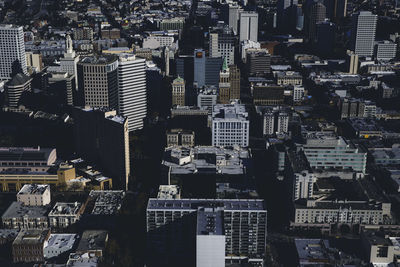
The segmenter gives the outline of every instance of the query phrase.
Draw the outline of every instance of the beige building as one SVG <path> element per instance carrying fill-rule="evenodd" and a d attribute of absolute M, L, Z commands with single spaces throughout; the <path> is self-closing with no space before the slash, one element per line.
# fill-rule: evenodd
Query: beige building
<path fill-rule="evenodd" d="M 391 239 L 385 236 L 380 233 L 373 231 L 363 230 L 361 233 L 361 238 L 362 244 L 366 253 L 367 258 L 368 262 L 376 266 L 387 266 L 391 263 L 393 263 L 395 254 L 398 254 L 397 250 L 395 251 L 395 247 L 393 244 Z"/>
<path fill-rule="evenodd" d="M 193 147 L 195 144 L 195 133 L 192 131 L 188 131 L 180 129 L 173 129 L 167 132 L 167 147 L 174 146 L 186 146 Z"/>
<path fill-rule="evenodd" d="M 221 71 L 220 72 L 219 89 L 219 93 L 218 97 L 219 99 L 219 103 L 225 104 L 229 104 L 230 102 L 231 97 L 230 90 L 231 92 L 230 77 L 230 70 L 226 65 L 226 60 L 224 60 L 224 64 Z"/>
<path fill-rule="evenodd" d="M 78 202 L 70 203 L 57 202 L 53 208 L 48 214 L 50 226 L 53 228 L 65 228 L 78 221 L 84 210 L 84 205 Z"/>
<path fill-rule="evenodd" d="M 50 192 L 50 186 L 46 184 L 25 184 L 22 188 L 17 194 L 17 201 L 22 203 L 27 206 L 42 206 L 50 204 L 51 199 Z"/>
<path fill-rule="evenodd" d="M 291 71 L 288 71 L 284 72 L 277 72 L 276 75 L 277 81 L 277 85 L 280 85 L 285 86 L 290 85 L 297 86 L 297 85 L 301 86 L 303 82 L 302 80 L 302 76 L 300 73 Z"/>
<path fill-rule="evenodd" d="M 42 56 L 40 53 L 26 52 L 26 58 L 28 70 L 31 72 L 29 73 L 37 72 L 41 72 L 43 68 Z"/>
<path fill-rule="evenodd" d="M 172 84 L 172 106 L 185 106 L 185 80 L 178 76 L 179 77 L 175 79 Z"/>

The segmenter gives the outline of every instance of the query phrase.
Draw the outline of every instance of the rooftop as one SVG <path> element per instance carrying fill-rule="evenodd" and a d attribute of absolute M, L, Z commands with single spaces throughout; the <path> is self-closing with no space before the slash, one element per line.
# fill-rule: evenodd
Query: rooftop
<path fill-rule="evenodd" d="M 329 250 L 329 244 L 328 240 L 318 239 L 295 239 L 295 244 L 297 251 L 300 263 L 300 265 L 310 263 L 308 264 L 326 263 L 329 261 L 328 248 Z"/>
<path fill-rule="evenodd" d="M 82 206 L 82 204 L 77 202 L 71 203 L 67 203 L 57 202 L 54 206 L 52 210 L 50 211 L 49 216 L 61 216 L 74 215 L 78 214 L 78 213 Z"/>
<path fill-rule="evenodd" d="M 82 237 L 76 250 L 78 252 L 84 252 L 92 250 L 101 250 L 105 248 L 108 237 L 108 232 L 103 230 L 86 230 L 85 232 L 84 230 Z"/>
<path fill-rule="evenodd" d="M 25 184 L 22 188 L 18 193 L 18 195 L 30 194 L 35 195 L 42 195 L 46 190 L 50 190 L 50 186 L 46 184 L 40 185 L 42 184 Z"/>
<path fill-rule="evenodd" d="M 73 246 L 77 239 L 77 235 L 75 234 L 50 234 L 50 236 L 44 247 L 46 249 L 52 249 L 56 250 L 64 248 L 72 249 Z"/>
<path fill-rule="evenodd" d="M 187 210 L 196 211 L 199 207 L 210 208 L 216 208 L 218 207 L 224 210 L 233 211 L 241 211 L 239 210 L 248 211 L 265 211 L 264 201 L 260 199 L 249 199 L 251 200 L 243 199 L 177 199 L 173 200 L 163 199 L 158 199 L 150 198 L 148 203 L 147 210 Z"/>
<path fill-rule="evenodd" d="M 4 213 L 2 216 L 2 219 L 16 218 L 25 217 L 31 218 L 46 217 L 49 207 L 48 205 L 44 206 L 26 206 L 20 202 L 19 202 L 14 201 Z"/>
<path fill-rule="evenodd" d="M 125 192 L 122 190 L 92 190 L 89 195 L 91 198 L 95 199 L 95 204 L 93 209 L 91 213 L 95 215 L 111 215 L 116 214 L 119 209 L 121 208 L 122 200 L 125 196 Z"/>
<path fill-rule="evenodd" d="M 224 120 L 228 119 L 243 120 L 248 120 L 248 113 L 247 113 L 244 105 L 238 104 L 218 104 L 213 106 L 213 110 L 212 115 L 213 120 Z"/>
<path fill-rule="evenodd" d="M 160 185 L 157 197 L 157 199 L 180 199 L 180 187 L 176 185 Z"/>
<path fill-rule="evenodd" d="M 49 229 L 41 230 L 36 230 L 32 229 L 26 230 L 28 229 L 24 229 L 19 232 L 19 233 L 13 243 L 13 245 L 30 244 L 40 244 L 44 243 L 49 234 L 50 230 Z"/>
<path fill-rule="evenodd" d="M 35 148 L 27 147 L 0 147 L 0 162 L 3 161 L 48 161 L 50 157 L 56 154 L 56 149 L 54 148 L 43 148 L 39 147 Z"/>
<path fill-rule="evenodd" d="M 202 207 L 197 210 L 197 235 L 224 235 L 223 226 L 223 210 L 219 208 L 206 208 Z"/>

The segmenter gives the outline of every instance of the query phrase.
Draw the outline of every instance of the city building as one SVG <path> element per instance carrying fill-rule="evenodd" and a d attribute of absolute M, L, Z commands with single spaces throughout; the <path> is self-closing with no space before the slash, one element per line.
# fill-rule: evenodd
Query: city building
<path fill-rule="evenodd" d="M 389 61 L 395 58 L 397 53 L 397 44 L 390 41 L 384 40 L 386 41 L 376 42 L 375 45 L 375 59 L 381 61 Z"/>
<path fill-rule="evenodd" d="M 242 11 L 239 6 L 234 4 L 230 4 L 229 6 L 228 17 L 228 24 L 230 28 L 232 28 L 234 35 L 236 35 L 239 33 L 238 29 L 239 15 L 241 12 Z"/>
<path fill-rule="evenodd" d="M 235 104 L 224 105 L 222 104 L 218 104 L 213 107 L 212 118 L 212 146 L 229 146 L 238 145 L 246 148 L 249 144 L 249 123 L 248 114 L 245 109 L 245 105 Z"/>
<path fill-rule="evenodd" d="M 11 229 L 42 229 L 49 228 L 48 220 L 47 215 L 49 208 L 49 206 L 27 206 L 20 202 L 12 202 L 12 203 L 2 216 L 2 223 L 4 228 Z"/>
<path fill-rule="evenodd" d="M 62 72 L 66 72 L 70 75 L 73 75 L 75 79 L 75 86 L 78 86 L 78 76 L 77 65 L 80 59 L 79 55 L 77 55 L 73 49 L 73 44 L 70 35 L 67 35 L 66 40 L 66 50 L 63 57 L 61 58 L 60 59 L 60 66 L 59 71 Z"/>
<path fill-rule="evenodd" d="M 201 108 L 196 106 L 177 106 L 171 109 L 171 118 L 177 117 L 188 116 L 208 116 L 209 110 L 205 107 Z"/>
<path fill-rule="evenodd" d="M 288 132 L 289 120 L 289 114 L 284 108 L 277 106 L 279 107 L 275 107 L 271 110 L 264 113 L 263 118 L 263 134 L 266 135 L 283 134 L 287 134 Z"/>
<path fill-rule="evenodd" d="M 317 265 L 335 264 L 336 260 L 336 251 L 331 248 L 328 240 L 320 239 L 303 239 L 295 238 L 295 244 L 298 256 L 299 262 L 299 267 L 304 267 L 312 265 Z"/>
<path fill-rule="evenodd" d="M 235 39 L 233 31 L 228 25 L 219 26 L 212 29 L 209 35 L 209 53 L 210 57 L 222 58 L 226 61 L 229 66 L 235 64 Z"/>
<path fill-rule="evenodd" d="M 194 51 L 193 68 L 188 64 L 185 64 L 184 68 L 191 68 L 193 69 L 193 83 L 197 88 L 201 88 L 205 86 L 218 86 L 219 80 L 219 72 L 221 69 L 223 62 L 222 57 L 206 57 L 206 52 L 202 49 L 195 49 Z M 179 75 L 187 81 L 186 74 L 186 69 L 183 77 L 178 71 Z"/>
<path fill-rule="evenodd" d="M 99 57 L 93 56 L 83 58 L 77 63 L 79 99 L 77 104 L 80 106 L 103 107 L 114 109 L 118 108 L 118 61 L 116 57 L 112 55 L 104 55 Z"/>
<path fill-rule="evenodd" d="M 63 104 L 70 105 L 70 106 L 74 105 L 74 96 L 76 96 L 76 78 L 74 75 L 70 74 L 67 72 L 59 72 L 55 73 L 49 73 L 48 80 L 47 79 L 48 85 L 47 83 L 48 88 L 47 90 L 52 93 L 56 93 L 60 95 L 62 99 Z"/>
<path fill-rule="evenodd" d="M 177 78 L 173 80 L 172 87 L 172 106 L 185 106 L 185 80 L 178 76 Z"/>
<path fill-rule="evenodd" d="M 373 56 L 376 31 L 377 23 L 377 15 L 372 14 L 370 11 L 362 11 L 357 14 L 353 14 L 352 38 L 351 43 L 352 49 L 357 56 L 361 56 L 372 57 Z"/>
<path fill-rule="evenodd" d="M 294 30 L 296 26 L 297 22 L 296 20 L 298 0 L 278 0 L 277 3 L 277 12 L 276 23 L 278 28 L 284 32 L 290 32 Z"/>
<path fill-rule="evenodd" d="M 236 99 L 240 99 L 240 80 L 241 75 L 240 70 L 236 65 L 232 65 L 230 66 L 229 67 L 229 74 L 230 94 L 230 100 Z"/>
<path fill-rule="evenodd" d="M 293 89 L 293 102 L 297 103 L 302 101 L 305 95 L 305 91 L 304 87 L 300 86 L 294 86 Z"/>
<path fill-rule="evenodd" d="M 172 18 L 166 18 L 161 21 L 159 27 L 161 31 L 176 30 L 183 30 L 184 25 L 185 21 L 185 18 L 181 17 L 174 17 Z"/>
<path fill-rule="evenodd" d="M 347 59 L 349 67 L 349 74 L 351 74 L 353 75 L 358 73 L 359 60 L 359 56 L 352 51 L 348 50 L 347 53 Z"/>
<path fill-rule="evenodd" d="M 80 241 L 76 250 L 76 253 L 80 254 L 81 253 L 87 253 L 91 255 L 94 255 L 98 257 L 103 257 L 108 240 L 108 233 L 107 231 L 99 230 L 87 230 L 83 232 L 82 237 Z"/>
<path fill-rule="evenodd" d="M 230 102 L 230 76 L 230 71 L 227 65 L 227 63 L 226 59 L 224 59 L 224 63 L 220 72 L 220 79 L 218 89 L 219 87 L 218 102 L 224 104 L 229 104 Z"/>
<path fill-rule="evenodd" d="M 306 32 L 309 42 L 313 43 L 316 42 L 317 32 L 317 24 L 323 22 L 325 22 L 324 21 L 326 17 L 326 8 L 322 1 L 316 1 L 311 4 L 311 5 L 307 7 L 305 15 L 306 19 Z"/>
<path fill-rule="evenodd" d="M 225 235 L 223 227 L 223 211 L 217 208 L 199 208 L 197 211 L 196 244 L 196 266 L 201 267 L 221 266 L 225 266 L 225 243 L 226 245 Z"/>
<path fill-rule="evenodd" d="M 195 144 L 195 133 L 196 132 L 187 130 L 179 129 L 172 129 L 168 131 L 167 130 L 166 136 L 167 134 L 167 147 L 172 146 L 178 146 L 193 147 Z"/>
<path fill-rule="evenodd" d="M 48 185 L 30 184 L 25 184 L 17 194 L 17 201 L 22 203 L 27 206 L 44 206 L 49 205 L 51 200 L 50 191 L 50 186 Z"/>
<path fill-rule="evenodd" d="M 21 169 L 33 171 L 47 171 L 50 167 L 54 165 L 57 159 L 57 154 L 55 148 L 45 148 L 39 147 L 35 148 L 21 147 L 2 147 L 0 150 L 0 171 L 5 171 L 9 169 Z"/>
<path fill-rule="evenodd" d="M 128 130 L 130 131 L 142 129 L 144 124 L 144 120 L 147 115 L 147 87 L 146 78 L 145 59 L 137 58 L 132 54 L 120 54 L 118 62 L 118 111 L 121 116 L 128 118 Z"/>
<path fill-rule="evenodd" d="M 44 248 L 46 243 L 50 236 L 50 232 L 49 228 L 44 230 L 21 230 L 18 234 L 12 245 L 12 255 L 14 263 L 21 263 L 26 262 L 24 263 L 35 262 L 44 262 L 45 258 L 44 257 Z"/>
<path fill-rule="evenodd" d="M 263 76 L 270 73 L 271 71 L 271 55 L 269 54 L 267 49 L 258 49 L 250 48 L 246 50 L 246 67 L 249 75 L 252 76 Z"/>
<path fill-rule="evenodd" d="M 200 109 L 205 108 L 207 111 L 208 109 L 208 114 L 211 114 L 214 106 L 217 104 L 218 97 L 217 93 L 217 89 L 213 87 L 207 87 L 209 88 L 204 88 L 200 90 L 197 96 L 197 105 Z"/>
<path fill-rule="evenodd" d="M 50 234 L 50 235 L 47 241 L 45 242 L 43 250 L 43 255 L 45 259 L 50 259 L 72 250 L 76 241 L 77 241 L 77 235 L 75 234 L 66 234 L 62 233 L 64 234 Z"/>
<path fill-rule="evenodd" d="M 21 97 L 23 93 L 27 91 L 31 91 L 31 86 L 32 78 L 29 77 L 22 73 L 18 73 L 12 77 L 5 85 L 5 90 L 6 104 L 10 107 L 17 107 L 19 106 Z"/>
<path fill-rule="evenodd" d="M 325 132 L 309 132 L 305 134 L 305 144 L 299 145 L 299 148 L 303 150 L 306 157 L 311 167 L 315 169 L 329 169 L 350 170 L 357 172 L 365 173 L 366 169 L 367 152 L 349 140 L 347 140 L 341 136 L 336 136 L 336 134 Z"/>
<path fill-rule="evenodd" d="M 328 20 L 329 19 L 325 19 L 325 20 L 316 24 L 316 33 L 315 37 L 316 45 L 315 45 L 317 52 L 325 56 L 330 55 L 334 52 L 335 43 L 336 39 L 336 25 Z"/>
<path fill-rule="evenodd" d="M 252 87 L 253 101 L 254 105 L 279 105 L 284 103 L 284 93 L 285 87 L 281 86 L 273 86 L 261 84 L 257 84 Z"/>
<path fill-rule="evenodd" d="M 393 263 L 396 258 L 394 254 L 398 254 L 396 244 L 396 238 L 386 236 L 381 233 L 369 230 L 363 229 L 361 233 L 361 240 L 364 251 L 366 254 L 367 261 L 372 264 L 376 266 L 389 265 Z"/>
<path fill-rule="evenodd" d="M 43 70 L 43 66 L 42 55 L 39 53 L 30 52 L 26 52 L 26 58 L 28 71 L 30 74 L 34 73 L 38 73 L 42 71 Z"/>
<path fill-rule="evenodd" d="M 51 227 L 60 229 L 62 228 L 66 228 L 71 225 L 77 222 L 82 214 L 84 210 L 84 206 L 80 203 L 76 202 L 72 203 L 57 202 L 49 213 L 48 216 L 50 224 Z"/>
<path fill-rule="evenodd" d="M 301 74 L 297 72 L 289 71 L 278 71 L 280 72 L 276 72 L 275 74 L 277 81 L 277 85 L 287 86 L 288 85 L 297 86 L 301 86 L 303 82 L 303 78 Z"/>
<path fill-rule="evenodd" d="M 294 176 L 294 185 L 293 194 L 294 192 L 293 199 L 295 201 L 301 199 L 309 199 L 313 197 L 313 190 L 314 182 L 315 184 L 317 178 L 316 177 L 313 173 L 306 170 L 305 170 L 300 173 L 295 173 Z"/>
<path fill-rule="evenodd" d="M 104 111 L 100 109 L 84 108 L 76 108 L 73 110 L 74 118 L 74 123 L 75 145 L 77 154 L 86 160 L 97 165 L 105 175 L 113 178 L 113 185 L 118 188 L 126 189 L 128 184 L 128 179 L 130 175 L 129 140 L 128 119 L 116 115 L 116 111 Z"/>
<path fill-rule="evenodd" d="M 239 24 L 240 22 L 239 31 L 239 38 L 240 42 L 246 40 L 250 40 L 256 42 L 258 41 L 258 13 L 254 12 L 249 12 L 241 11 L 239 15 Z"/>
<path fill-rule="evenodd" d="M 79 27 L 81 28 L 77 28 L 73 29 L 73 34 L 74 40 L 86 40 L 93 41 L 93 29 L 90 27 Z"/>
<path fill-rule="evenodd" d="M 27 67 L 25 49 L 24 36 L 23 27 L 7 24 L 0 24 L 0 54 L 2 55 L 2 59 L 0 63 L 0 80 L 7 80 L 11 79 L 14 75 L 18 73 L 22 73 L 28 76 Z"/>
<path fill-rule="evenodd" d="M 263 200 L 229 199 L 178 199 L 174 200 L 166 199 L 154 199 L 150 198 L 148 203 L 146 217 L 149 246 L 153 255 L 156 253 L 158 260 L 163 260 L 165 256 L 173 261 L 173 257 L 179 257 L 179 261 L 192 262 L 197 259 L 197 264 L 220 264 L 222 251 L 225 250 L 225 263 L 250 263 L 262 265 L 264 260 L 267 219 L 267 213 L 265 209 Z M 214 226 L 210 225 L 207 231 L 207 218 L 214 221 Z M 214 246 L 214 253 L 204 246 Z M 199 257 L 202 253 L 207 254 L 210 258 Z M 215 238 L 210 237 L 211 233 L 215 233 Z M 225 239 L 224 250 L 221 243 Z M 201 247 L 194 248 L 196 243 Z M 185 251 L 176 255 L 177 251 L 181 251 Z M 210 266 L 221 266 L 219 265 L 206 265 Z"/>
<path fill-rule="evenodd" d="M 125 196 L 125 192 L 122 190 L 92 190 L 89 194 L 90 202 L 94 202 L 92 211 L 91 212 L 92 215 L 104 215 L 113 216 L 117 214 L 120 209 L 122 205 L 122 201 Z"/>

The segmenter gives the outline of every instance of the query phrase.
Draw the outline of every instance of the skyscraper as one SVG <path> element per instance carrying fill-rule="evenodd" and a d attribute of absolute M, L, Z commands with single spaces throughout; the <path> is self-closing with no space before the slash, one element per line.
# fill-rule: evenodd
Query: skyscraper
<path fill-rule="evenodd" d="M 132 54 L 122 54 L 119 56 L 118 67 L 118 108 L 119 114 L 128 118 L 128 125 L 129 131 L 137 130 L 143 128 L 143 121 L 147 114 L 146 70 L 145 69 L 145 59 L 137 58 Z"/>
<path fill-rule="evenodd" d="M 297 7 L 298 1 L 296 0 L 278 0 L 277 3 L 277 25 L 281 30 L 285 32 L 294 30 L 297 20 Z"/>
<path fill-rule="evenodd" d="M 30 91 L 31 89 L 31 83 L 32 79 L 24 74 L 23 73 L 19 73 L 15 75 L 14 75 L 12 79 L 8 81 L 5 85 L 6 97 L 6 103 L 11 107 L 18 107 L 20 99 L 24 91 Z"/>
<path fill-rule="evenodd" d="M 239 6 L 235 5 L 230 5 L 229 8 L 229 27 L 231 27 L 233 31 L 233 32 L 236 36 L 238 33 L 238 25 L 240 9 Z"/>
<path fill-rule="evenodd" d="M 307 22 L 306 23 L 306 33 L 310 42 L 315 42 L 316 40 L 316 33 L 317 23 L 323 22 L 325 20 L 326 16 L 326 8 L 325 6 L 322 2 L 318 1 L 313 3 L 307 8 L 306 17 Z"/>
<path fill-rule="evenodd" d="M 100 109 L 86 108 L 75 108 L 73 111 L 74 124 L 75 146 L 77 154 L 98 167 L 106 175 L 113 179 L 113 187 L 115 187 L 126 190 L 130 173 L 129 140 L 128 123 L 128 119 L 117 115 L 116 111 L 105 111 Z"/>
<path fill-rule="evenodd" d="M 241 12 L 239 18 L 240 16 L 240 41 L 246 40 L 250 40 L 256 42 L 257 42 L 258 38 L 258 13 L 254 12 Z"/>
<path fill-rule="evenodd" d="M 230 80 L 229 82 L 230 75 L 230 71 L 227 65 L 226 59 L 224 59 L 224 63 L 221 71 L 220 72 L 219 91 L 219 96 L 218 94 L 219 99 L 219 103 L 226 104 L 228 104 L 230 100 Z"/>
<path fill-rule="evenodd" d="M 209 53 L 210 57 L 221 57 L 227 60 L 228 65 L 234 64 L 234 60 L 235 54 L 234 52 L 235 48 L 234 43 L 235 45 L 235 40 L 234 35 L 232 30 L 229 26 L 225 25 L 223 26 L 218 26 L 212 29 L 210 34 L 209 43 Z"/>
<path fill-rule="evenodd" d="M 23 28 L 20 26 L 8 25 L 0 24 L 0 53 L 1 57 L 0 64 L 0 80 L 6 80 L 10 79 L 14 75 L 18 73 L 22 73 L 28 76 L 27 70 L 26 55 L 25 53 L 24 36 Z"/>
<path fill-rule="evenodd" d="M 230 91 L 230 99 L 239 99 L 240 101 L 240 70 L 236 65 L 232 65 L 230 66 L 229 67 L 229 73 Z"/>
<path fill-rule="evenodd" d="M 82 59 L 77 65 L 78 77 L 78 85 L 79 99 L 76 103 L 80 106 L 105 107 L 112 109 L 116 109 L 118 105 L 118 62 L 116 56 L 90 56 Z"/>
<path fill-rule="evenodd" d="M 355 53 L 360 56 L 366 56 L 370 57 L 373 56 L 376 30 L 377 22 L 377 16 L 368 11 L 362 11 L 357 14 L 353 15 L 352 39 L 351 42 L 352 48 Z"/>
<path fill-rule="evenodd" d="M 172 106 L 177 106 L 175 105 L 181 106 L 185 106 L 185 80 L 178 76 L 177 78 L 173 80 L 172 87 Z"/>

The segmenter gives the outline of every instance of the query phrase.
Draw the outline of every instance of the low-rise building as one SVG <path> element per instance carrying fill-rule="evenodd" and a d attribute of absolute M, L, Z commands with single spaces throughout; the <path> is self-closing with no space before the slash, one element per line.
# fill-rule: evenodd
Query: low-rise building
<path fill-rule="evenodd" d="M 25 184 L 22 188 L 17 194 L 17 201 L 22 203 L 27 206 L 44 206 L 50 204 L 51 197 L 50 196 L 50 186 L 45 184 L 46 185 L 32 184 Z"/>
<path fill-rule="evenodd" d="M 28 262 L 44 262 L 44 246 L 50 235 L 50 229 L 42 230 L 24 230 L 26 229 L 20 231 L 12 245 L 12 254 L 14 263 Z"/>
<path fill-rule="evenodd" d="M 188 146 L 190 147 L 195 145 L 195 133 L 192 131 L 180 129 L 171 129 L 171 130 L 167 132 L 167 147 L 172 146 Z"/>
<path fill-rule="evenodd" d="M 366 253 L 367 261 L 375 266 L 387 266 L 394 261 L 394 256 L 395 252 L 394 249 L 395 247 L 390 239 L 380 234 L 373 231 L 363 230 L 361 234 L 361 238 L 362 244 Z"/>
<path fill-rule="evenodd" d="M 290 85 L 295 86 L 301 86 L 303 83 L 303 78 L 301 74 L 297 72 L 289 71 L 284 72 L 280 71 L 282 72 L 276 72 L 275 74 L 277 81 L 277 85 L 281 85 L 286 86 Z"/>
<path fill-rule="evenodd" d="M 105 249 L 108 241 L 108 233 L 107 231 L 99 230 L 87 230 L 83 232 L 82 237 L 76 250 L 76 253 L 87 253 L 91 255 L 94 255 L 98 257 L 102 257 L 104 254 Z"/>
<path fill-rule="evenodd" d="M 181 198 L 180 191 L 180 187 L 176 185 L 161 185 L 160 184 L 159 189 L 157 196 L 157 199 L 179 199 Z"/>
<path fill-rule="evenodd" d="M 50 234 L 49 239 L 45 242 L 43 250 L 43 254 L 45 259 L 49 259 L 55 257 L 56 257 L 68 251 L 72 250 L 73 247 L 77 239 L 77 235 L 75 234 Z"/>
<path fill-rule="evenodd" d="M 48 215 L 50 226 L 56 228 L 65 228 L 76 222 L 80 219 L 80 217 L 84 210 L 84 205 L 78 202 L 70 203 L 57 202 L 53 208 Z"/>
<path fill-rule="evenodd" d="M 47 214 L 50 206 L 26 206 L 20 202 L 13 202 L 5 212 L 2 216 L 2 222 L 4 228 L 13 229 L 44 229 L 49 227 Z"/>
<path fill-rule="evenodd" d="M 120 210 L 125 193 L 123 190 L 106 190 L 102 191 L 98 190 L 92 190 L 89 195 L 91 201 L 94 201 L 94 206 L 91 212 L 92 215 L 114 215 Z"/>

